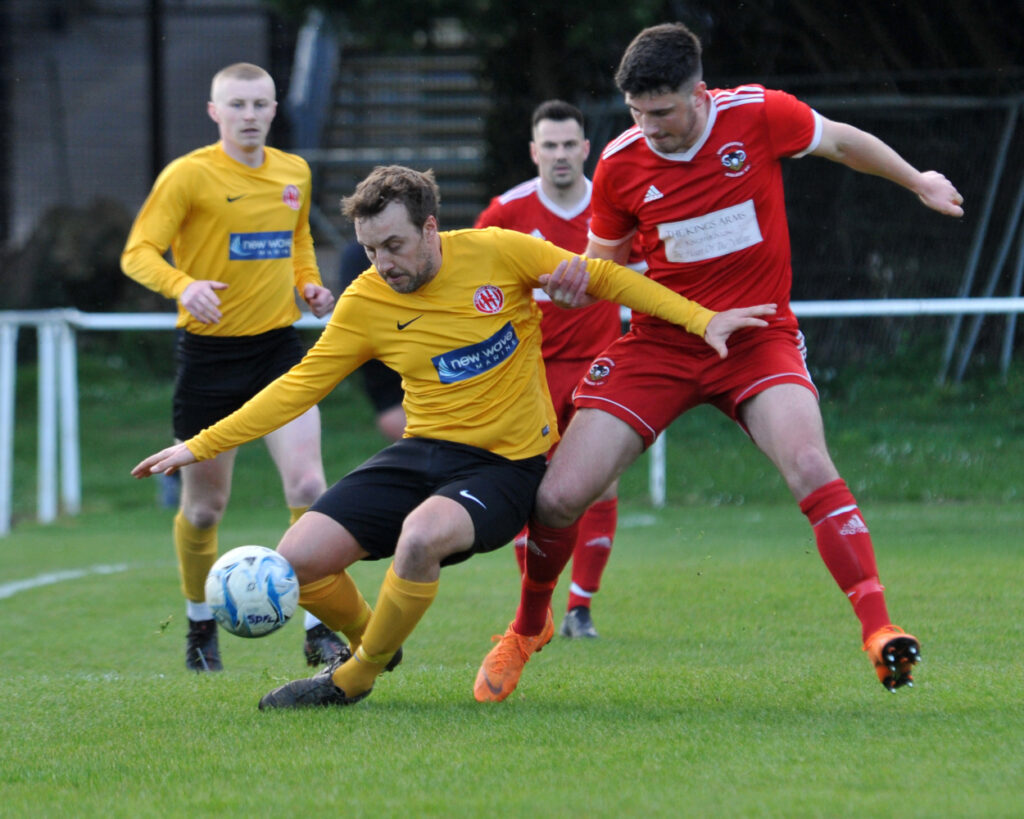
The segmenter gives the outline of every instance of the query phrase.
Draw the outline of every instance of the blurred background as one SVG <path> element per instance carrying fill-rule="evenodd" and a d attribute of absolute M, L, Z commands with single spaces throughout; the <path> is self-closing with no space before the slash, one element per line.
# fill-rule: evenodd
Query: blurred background
<path fill-rule="evenodd" d="M 352 235 L 338 214 L 338 201 L 375 164 L 397 162 L 437 171 L 442 191 L 442 228 L 468 227 L 490 197 L 536 173 L 528 155 L 529 113 L 539 100 L 559 96 L 584 108 L 593 145 L 590 170 L 603 144 L 631 123 L 611 80 L 619 56 L 637 30 L 648 24 L 681 19 L 704 39 L 706 79 L 713 88 L 754 81 L 795 93 L 826 115 L 874 131 L 918 167 L 940 169 L 965 193 L 968 216 L 957 223 L 932 214 L 896 187 L 814 160 L 785 162 L 794 253 L 795 299 L 940 297 L 1019 294 L 1023 128 L 1018 122 L 1024 85 L 1024 1 L 952 0 L 853 3 L 836 0 L 631 0 L 518 1 L 464 0 L 309 2 L 302 0 L 8 0 L 0 6 L 0 297 L 3 310 L 74 306 L 87 311 L 170 310 L 172 306 L 119 273 L 118 257 L 133 216 L 161 167 L 177 156 L 217 138 L 205 111 L 211 74 L 235 60 L 260 63 L 274 74 L 281 104 L 270 142 L 305 155 L 314 169 L 314 233 L 325 281 L 335 287 L 340 251 Z M 821 321 L 810 328 L 818 359 L 836 368 L 898 352 L 931 357 L 950 339 L 948 318 Z M 991 364 L 1015 328 L 998 316 L 981 322 L 969 354 L 980 367 Z"/>

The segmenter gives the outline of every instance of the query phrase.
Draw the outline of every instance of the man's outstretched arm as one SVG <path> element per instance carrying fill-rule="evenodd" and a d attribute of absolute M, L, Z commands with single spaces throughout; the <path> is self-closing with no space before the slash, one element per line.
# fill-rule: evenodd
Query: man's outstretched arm
<path fill-rule="evenodd" d="M 841 163 L 856 171 L 883 177 L 913 192 L 925 206 L 945 215 L 956 217 L 963 216 L 963 197 L 944 175 L 936 171 L 920 172 L 907 162 L 892 148 L 876 136 L 848 124 L 822 118 L 823 124 L 821 140 L 811 154 Z"/>

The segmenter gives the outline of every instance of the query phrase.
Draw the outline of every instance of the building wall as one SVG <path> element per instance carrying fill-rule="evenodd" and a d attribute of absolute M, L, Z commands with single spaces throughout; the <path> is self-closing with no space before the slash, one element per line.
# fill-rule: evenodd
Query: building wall
<path fill-rule="evenodd" d="M 206 115 L 210 78 L 222 66 L 239 61 L 251 61 L 270 68 L 271 28 L 267 9 L 256 0 L 219 0 L 215 2 L 164 0 L 158 4 L 143 0 L 94 0 L 90 2 L 41 2 L 37 0 L 7 0 L 12 52 L 9 57 L 8 96 L 10 109 L 8 142 L 10 153 L 7 187 L 9 240 L 17 244 L 31 234 L 43 214 L 57 203 L 87 207 L 98 198 L 114 198 L 133 210 L 141 204 L 153 180 L 155 163 L 151 147 L 149 14 L 153 5 L 162 6 L 163 77 L 161 106 L 164 150 L 160 165 L 194 148 L 217 140 L 216 128 Z"/>

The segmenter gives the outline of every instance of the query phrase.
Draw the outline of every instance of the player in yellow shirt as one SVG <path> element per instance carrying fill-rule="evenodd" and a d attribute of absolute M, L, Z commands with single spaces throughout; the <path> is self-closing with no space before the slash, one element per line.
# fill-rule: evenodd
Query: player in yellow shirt
<path fill-rule="evenodd" d="M 376 168 L 342 205 L 373 265 L 345 291 L 321 337 L 301 362 L 231 415 L 187 441 L 145 458 L 132 471 L 139 479 L 204 460 L 264 434 L 306 411 L 363 362 L 375 357 L 402 375 L 407 419 L 406 435 L 332 486 L 285 535 L 277 549 L 294 567 L 300 583 L 300 604 L 348 638 L 354 655 L 334 662 L 313 677 L 289 682 L 264 696 L 259 708 L 348 705 L 368 696 L 378 674 L 397 665 L 400 648 L 436 596 L 441 567 L 507 544 L 527 520 L 545 465 L 545 454 L 558 435 L 540 353 L 539 311 L 531 296 L 542 271 L 577 271 L 585 262 L 541 239 L 497 228 L 439 232 L 437 217 L 439 196 L 432 174 L 393 166 Z M 619 302 L 680 325 L 700 336 L 723 356 L 732 331 L 767 324 L 759 316 L 774 312 L 771 305 L 714 313 L 611 261 L 588 262 L 590 295 Z M 345 570 L 354 562 L 394 556 L 372 611 Z"/>
<path fill-rule="evenodd" d="M 301 316 L 294 297 L 297 291 L 317 317 L 329 313 L 335 301 L 329 289 L 322 285 L 309 228 L 311 173 L 304 159 L 265 145 L 276 108 L 274 81 L 264 69 L 245 62 L 223 68 L 212 80 L 208 114 L 218 127 L 220 140 L 172 161 L 159 175 L 131 230 L 121 259 L 126 275 L 178 303 L 178 371 L 173 402 L 174 438 L 184 440 L 241 406 L 249 397 L 301 359 L 305 348 L 293 324 Z M 215 622 L 205 600 L 205 578 L 218 553 L 218 526 L 229 498 L 235 452 L 228 452 L 182 471 L 182 489 L 173 534 L 189 622 L 185 666 L 198 672 L 222 669 Z M 264 439 L 282 478 L 285 497 L 293 523 L 326 487 L 320 451 L 320 418 L 314 406 Z M 343 649 L 342 641 L 314 618 L 308 618 L 305 650 L 311 665 L 330 660 Z M 170 248 L 173 265 L 164 258 Z"/>

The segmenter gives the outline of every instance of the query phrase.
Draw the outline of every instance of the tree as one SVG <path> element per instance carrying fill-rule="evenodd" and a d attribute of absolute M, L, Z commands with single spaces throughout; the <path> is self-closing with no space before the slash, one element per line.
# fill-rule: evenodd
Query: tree
<path fill-rule="evenodd" d="M 481 57 L 495 103 L 487 128 L 490 155 L 488 183 L 495 191 L 511 185 L 532 169 L 525 148 L 530 110 L 542 99 L 558 97 L 585 107 L 616 97 L 612 77 L 620 55 L 632 37 L 644 26 L 671 20 L 683 21 L 701 37 L 705 46 L 705 74 L 714 85 L 735 78 L 769 83 L 773 76 L 845 75 L 860 83 L 860 90 L 901 91 L 911 77 L 919 83 L 909 91 L 946 92 L 1019 90 L 1024 81 L 1024 0 L 933 0 L 927 3 L 854 3 L 847 0 L 613 0 L 519 0 L 514 5 L 501 0 L 353 0 L 344 4 L 322 0 L 267 0 L 282 14 L 300 17 L 308 7 L 317 6 L 333 17 L 352 43 L 381 52 L 438 49 L 433 32 L 439 19 L 457 19 L 469 36 L 469 46 Z M 976 74 L 963 74 L 964 68 L 984 72 L 984 86 L 979 90 Z"/>

